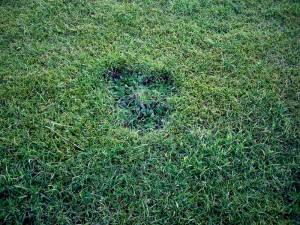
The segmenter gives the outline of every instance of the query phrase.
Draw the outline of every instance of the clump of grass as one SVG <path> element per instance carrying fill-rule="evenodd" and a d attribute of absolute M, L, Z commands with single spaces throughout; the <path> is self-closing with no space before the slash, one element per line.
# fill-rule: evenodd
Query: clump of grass
<path fill-rule="evenodd" d="M 157 75 L 157 76 L 146 73 L 137 72 L 128 69 L 111 71 L 107 73 L 113 94 L 119 107 L 121 108 L 122 117 L 124 121 L 124 126 L 141 131 L 147 131 L 162 128 L 167 116 L 171 112 L 171 107 L 168 100 L 176 89 L 173 83 L 167 75 L 161 76 Z"/>

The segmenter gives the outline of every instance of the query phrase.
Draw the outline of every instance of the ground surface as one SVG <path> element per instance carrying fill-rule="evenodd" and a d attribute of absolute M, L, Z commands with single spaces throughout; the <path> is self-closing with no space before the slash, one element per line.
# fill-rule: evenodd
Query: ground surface
<path fill-rule="evenodd" d="M 245 0 L 123 0 L 56 0 L 48 1 L 0 0 L 0 222 L 11 224 L 93 224 L 220 224 L 298 224 L 300 215 L 299 202 L 300 179 L 299 158 L 299 101 L 300 97 L 299 54 L 300 7 L 298 1 Z M 143 111 L 131 111 L 129 104 L 121 102 L 120 89 L 114 89 L 114 81 L 108 79 L 108 73 L 117 72 L 122 68 L 126 68 L 137 73 L 168 77 L 177 90 L 170 95 L 158 88 L 150 93 L 168 105 L 168 111 L 161 110 L 164 118 L 158 126 L 150 125 L 143 133 L 140 126 L 127 126 L 124 110 L 134 115 Z M 139 87 L 132 91 L 152 88 L 138 83 Z M 136 117 L 135 123 L 140 124 L 140 117 Z"/>

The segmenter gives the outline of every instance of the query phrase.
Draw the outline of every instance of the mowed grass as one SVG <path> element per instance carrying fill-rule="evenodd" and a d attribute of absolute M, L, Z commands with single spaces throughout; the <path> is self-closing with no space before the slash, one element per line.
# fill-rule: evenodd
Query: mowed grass
<path fill-rule="evenodd" d="M 0 221 L 4 224 L 299 224 L 300 212 L 300 129 L 300 95 L 299 54 L 300 6 L 298 1 L 288 0 L 277 1 L 265 0 L 123 0 L 39 0 L 1 0 L 0 5 Z M 162 127 L 157 130 L 153 127 L 142 133 L 136 128 L 124 126 L 123 110 L 116 101 L 112 82 L 107 81 L 107 72 L 121 68 L 127 68 L 138 73 L 155 75 L 167 74 L 177 88 L 176 93 L 169 95 L 167 100 L 170 110 Z"/>

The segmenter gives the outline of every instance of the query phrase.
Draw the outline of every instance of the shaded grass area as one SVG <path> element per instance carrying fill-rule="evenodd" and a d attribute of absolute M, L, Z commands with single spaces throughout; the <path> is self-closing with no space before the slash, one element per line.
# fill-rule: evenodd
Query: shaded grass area
<path fill-rule="evenodd" d="M 244 224 L 254 223 L 273 224 L 297 224 L 300 212 L 299 205 L 299 119 L 299 20 L 300 10 L 298 1 L 242 1 L 220 0 L 213 1 L 179 0 L 165 1 L 153 0 L 119 1 L 115 0 L 93 1 L 23 1 L 1 1 L 0 8 L 0 221 L 4 223 L 69 224 L 81 223 L 120 224 L 178 224 L 221 223 Z M 167 123 L 160 129 L 151 129 L 142 136 L 138 131 L 124 126 L 124 118 L 107 81 L 107 71 L 125 67 L 146 74 L 168 74 L 179 91 L 167 101 L 172 107 Z"/>
<path fill-rule="evenodd" d="M 171 98 L 172 92 L 175 92 L 176 88 L 172 83 L 174 83 L 170 79 L 167 74 L 159 75 L 161 74 L 146 74 L 139 72 L 133 71 L 127 68 L 121 69 L 120 68 L 115 71 L 109 71 L 107 74 L 109 82 L 111 86 L 113 96 L 114 96 L 118 106 L 121 108 L 123 123 L 125 127 L 136 129 L 140 133 L 162 128 L 167 119 L 167 115 L 171 113 L 171 107 L 167 100 Z"/>

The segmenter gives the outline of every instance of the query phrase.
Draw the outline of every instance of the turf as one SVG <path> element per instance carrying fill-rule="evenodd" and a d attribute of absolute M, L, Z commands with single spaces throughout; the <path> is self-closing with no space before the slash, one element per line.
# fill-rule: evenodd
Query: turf
<path fill-rule="evenodd" d="M 299 30 L 300 6 L 298 1 L 288 0 L 277 1 L 265 0 L 91 0 L 39 0 L 1 0 L 0 5 L 0 222 L 6 224 L 299 224 L 300 210 L 300 121 Z M 125 84 L 108 76 L 112 71 L 119 72 L 123 67 L 129 82 Z M 138 98 L 137 104 L 131 104 L 129 95 L 147 89 L 146 99 Z M 155 84 L 146 85 L 131 73 L 155 77 Z M 124 110 L 128 112 L 134 120 L 125 121 Z M 172 85 L 166 85 L 164 76 L 168 77 Z M 153 100 L 162 110 L 153 109 Z"/>

